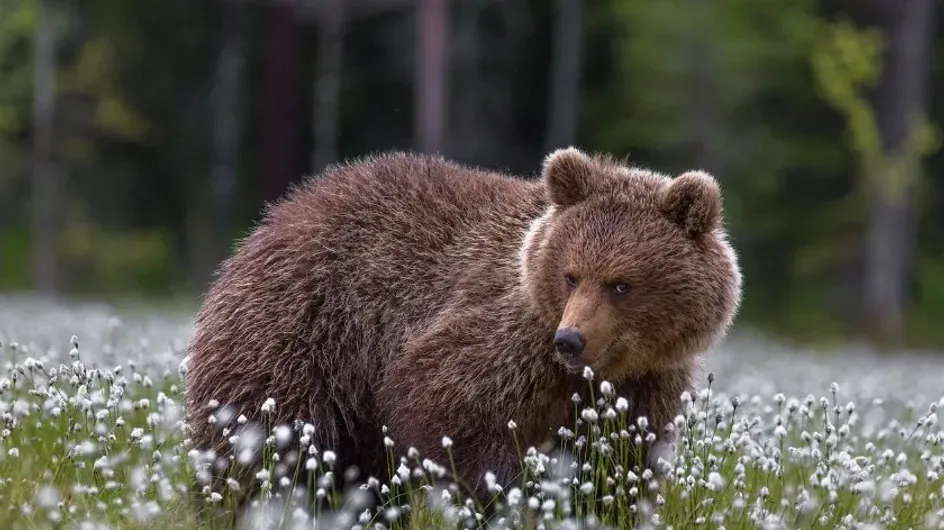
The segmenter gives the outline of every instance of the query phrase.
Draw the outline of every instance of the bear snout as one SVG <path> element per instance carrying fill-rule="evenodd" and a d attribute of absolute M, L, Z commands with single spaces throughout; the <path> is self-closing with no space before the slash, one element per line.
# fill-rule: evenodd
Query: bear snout
<path fill-rule="evenodd" d="M 555 334 L 554 341 L 554 345 L 557 352 L 565 358 L 575 360 L 581 357 L 585 346 L 585 340 L 581 333 L 575 329 L 571 328 L 564 328 L 558 330 Z"/>

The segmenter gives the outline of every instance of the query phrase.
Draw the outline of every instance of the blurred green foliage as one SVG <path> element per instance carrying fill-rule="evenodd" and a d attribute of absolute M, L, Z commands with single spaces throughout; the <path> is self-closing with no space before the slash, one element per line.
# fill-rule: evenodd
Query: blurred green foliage
<path fill-rule="evenodd" d="M 884 43 L 882 34 L 873 28 L 859 30 L 844 18 L 833 24 L 823 24 L 822 35 L 814 52 L 812 62 L 817 81 L 817 87 L 827 101 L 843 113 L 848 122 L 848 137 L 863 173 L 866 187 L 878 187 L 884 194 L 897 195 L 902 193 L 909 177 L 914 174 L 901 167 L 917 158 L 922 158 L 938 150 L 941 144 L 940 131 L 923 115 L 914 116 L 918 123 L 898 160 L 887 157 L 882 149 L 881 134 L 872 105 L 862 93 L 863 89 L 873 87 L 882 71 L 880 54 Z"/>
<path fill-rule="evenodd" d="M 934 324 L 944 316 L 944 186 L 931 176 L 941 172 L 940 131 L 944 98 L 935 98 L 901 161 L 882 158 L 871 89 L 882 70 L 883 37 L 858 4 L 834 0 L 665 0 L 658 2 L 586 2 L 585 41 L 578 143 L 587 148 L 608 151 L 674 174 L 702 164 L 718 176 L 725 191 L 727 221 L 745 270 L 744 320 L 805 339 L 822 339 L 847 333 L 860 298 L 860 248 L 868 211 L 864 192 L 875 177 L 882 186 L 899 186 L 903 165 L 920 159 L 924 171 L 913 296 L 908 316 L 911 342 L 944 345 L 944 330 Z M 61 247 L 64 287 L 73 293 L 169 295 L 185 290 L 198 294 L 205 284 L 193 275 L 193 257 L 207 235 L 212 153 L 214 77 L 222 41 L 223 3 L 160 2 L 150 3 L 80 0 L 56 6 L 59 49 L 57 76 L 56 157 L 64 178 Z M 544 149 L 541 139 L 552 14 L 549 4 L 535 0 L 475 1 L 483 100 L 493 101 L 499 117 L 480 112 L 478 136 L 502 134 L 511 140 L 475 148 L 476 156 L 499 162 L 503 169 L 533 174 Z M 411 140 L 411 67 L 408 59 L 413 21 L 407 10 L 351 19 L 346 28 L 340 115 L 339 158 L 358 156 L 373 150 L 408 146 Z M 1 0 L 0 15 L 0 289 L 26 288 L 30 285 L 29 190 L 32 48 L 37 0 Z M 246 33 L 247 66 L 238 188 L 232 198 L 229 228 L 234 239 L 244 235 L 257 219 L 272 178 L 264 169 L 266 3 L 249 3 Z M 303 17 L 299 23 L 298 177 L 306 171 L 311 152 L 312 83 L 316 75 L 317 25 Z M 931 84 L 940 86 L 944 54 L 936 53 Z M 502 31 L 516 35 L 511 55 Z"/>
<path fill-rule="evenodd" d="M 814 76 L 808 64 L 818 37 L 818 2 L 803 0 L 770 4 L 750 1 L 706 2 L 696 9 L 686 0 L 671 0 L 654 4 L 613 0 L 610 5 L 618 31 L 619 67 L 608 94 L 590 101 L 595 141 L 604 149 L 630 152 L 677 173 L 700 163 L 698 154 L 705 151 L 725 190 L 728 222 L 746 269 L 745 317 L 786 332 L 817 335 L 838 332 L 842 325 L 831 317 L 829 294 L 821 286 L 832 281 L 834 261 L 849 250 L 843 246 L 852 211 L 838 199 L 850 165 L 850 152 L 834 138 L 840 122 L 812 89 Z M 697 136 L 698 119 L 710 121 L 710 130 Z M 621 119 L 611 118 L 615 106 Z"/>

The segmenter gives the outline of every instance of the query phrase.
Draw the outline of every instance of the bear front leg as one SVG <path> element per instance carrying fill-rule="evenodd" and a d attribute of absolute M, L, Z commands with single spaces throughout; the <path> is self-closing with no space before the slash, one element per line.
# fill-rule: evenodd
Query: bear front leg
<path fill-rule="evenodd" d="M 378 413 L 401 452 L 412 446 L 422 459 L 428 458 L 440 466 L 462 486 L 464 496 L 473 495 L 482 504 L 488 504 L 493 497 L 484 478 L 489 471 L 495 475 L 495 482 L 504 488 L 517 477 L 519 460 L 514 448 L 514 439 L 507 429 L 504 416 L 496 416 L 496 405 L 489 401 L 502 390 L 503 380 L 490 376 L 500 370 L 504 354 L 493 356 L 489 354 L 494 348 L 480 337 L 477 330 L 497 327 L 489 319 L 489 312 L 453 309 L 445 312 L 422 333 L 410 335 L 401 353 L 389 361 L 377 391 Z"/>
<path fill-rule="evenodd" d="M 454 447 L 453 453 L 459 475 L 466 478 L 464 493 L 473 497 L 481 513 L 487 518 L 493 515 L 496 504 L 504 502 L 504 496 L 513 488 L 521 485 L 522 464 L 520 459 L 508 445 L 497 443 L 485 447 L 467 446 L 463 448 Z M 492 480 L 487 480 L 490 473 Z"/>
<path fill-rule="evenodd" d="M 675 417 L 682 411 L 681 396 L 683 392 L 692 390 L 693 380 L 691 369 L 678 369 L 646 373 L 621 382 L 616 392 L 630 401 L 630 407 L 627 418 L 640 429 L 639 417 L 646 417 L 646 427 L 641 434 L 644 438 L 651 433 L 656 437 L 652 443 L 643 442 L 643 457 L 640 465 L 648 468 L 657 473 L 661 473 L 661 467 L 658 462 L 660 458 L 670 462 L 674 460 L 674 444 L 677 437 L 673 422 Z"/>
<path fill-rule="evenodd" d="M 437 473 L 427 476 L 425 480 L 431 479 L 443 486 L 453 482 L 458 486 L 461 497 L 452 500 L 464 502 L 471 498 L 480 512 L 487 519 L 493 515 L 495 506 L 512 487 L 520 485 L 521 461 L 508 444 L 498 442 L 504 433 L 488 433 L 479 425 L 470 425 L 468 430 L 451 430 L 448 447 L 443 445 L 443 437 L 432 434 L 444 431 L 431 425 L 422 425 L 430 431 L 422 432 L 398 426 L 389 432 L 406 446 L 417 449 L 420 460 L 430 459 L 445 473 L 441 476 Z M 450 426 L 440 425 L 443 430 Z M 416 466 L 415 461 L 410 467 Z"/>

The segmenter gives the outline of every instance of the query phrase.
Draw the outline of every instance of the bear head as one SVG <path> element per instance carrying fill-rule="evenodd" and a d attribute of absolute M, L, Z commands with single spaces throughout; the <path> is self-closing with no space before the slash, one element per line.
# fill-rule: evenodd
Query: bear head
<path fill-rule="evenodd" d="M 554 343 L 557 359 L 569 372 L 588 366 L 601 377 L 614 381 L 656 370 L 669 370 L 683 366 L 723 338 L 735 317 L 741 298 L 741 274 L 736 255 L 723 228 L 721 191 L 714 177 L 703 171 L 688 171 L 674 178 L 598 156 L 592 156 L 574 148 L 556 150 L 545 158 L 541 178 L 549 206 L 542 216 L 533 221 L 522 242 L 520 257 L 522 287 L 538 317 L 557 332 L 547 339 Z"/>

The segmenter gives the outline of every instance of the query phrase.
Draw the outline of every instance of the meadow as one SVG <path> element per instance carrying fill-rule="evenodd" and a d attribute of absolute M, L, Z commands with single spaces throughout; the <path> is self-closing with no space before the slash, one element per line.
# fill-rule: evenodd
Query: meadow
<path fill-rule="evenodd" d="M 647 442 L 624 414 L 625 404 L 607 383 L 587 374 L 596 402 L 577 404 L 581 420 L 560 430 L 561 442 L 552 448 L 520 448 L 527 473 L 515 487 L 495 490 L 495 516 L 487 523 L 496 528 L 735 528 L 944 529 L 944 437 L 937 414 L 944 405 L 944 354 L 909 352 L 881 354 L 857 346 L 818 350 L 786 346 L 739 331 L 709 357 L 697 392 L 679 397 L 685 412 L 676 419 L 679 441 L 676 456 L 660 470 L 630 469 L 626 458 Z M 187 440 L 182 364 L 190 323 L 189 311 L 83 303 L 63 304 L 10 295 L 0 297 L 0 528 L 194 528 L 199 525 L 187 493 L 200 461 Z M 409 515 L 415 528 L 455 528 L 480 519 L 481 508 L 448 483 L 449 462 L 430 462 L 389 440 L 395 477 L 389 484 L 371 480 L 355 491 L 333 491 L 333 449 L 303 444 L 300 461 L 321 475 L 310 487 L 338 508 L 311 516 L 272 482 L 271 466 L 256 476 L 268 500 L 252 508 L 246 528 L 374 528 Z M 387 500 L 380 515 L 360 509 L 366 488 Z M 211 507 L 227 502 L 221 492 L 206 491 L 201 502 Z M 263 443 L 275 443 L 277 429 Z"/>

